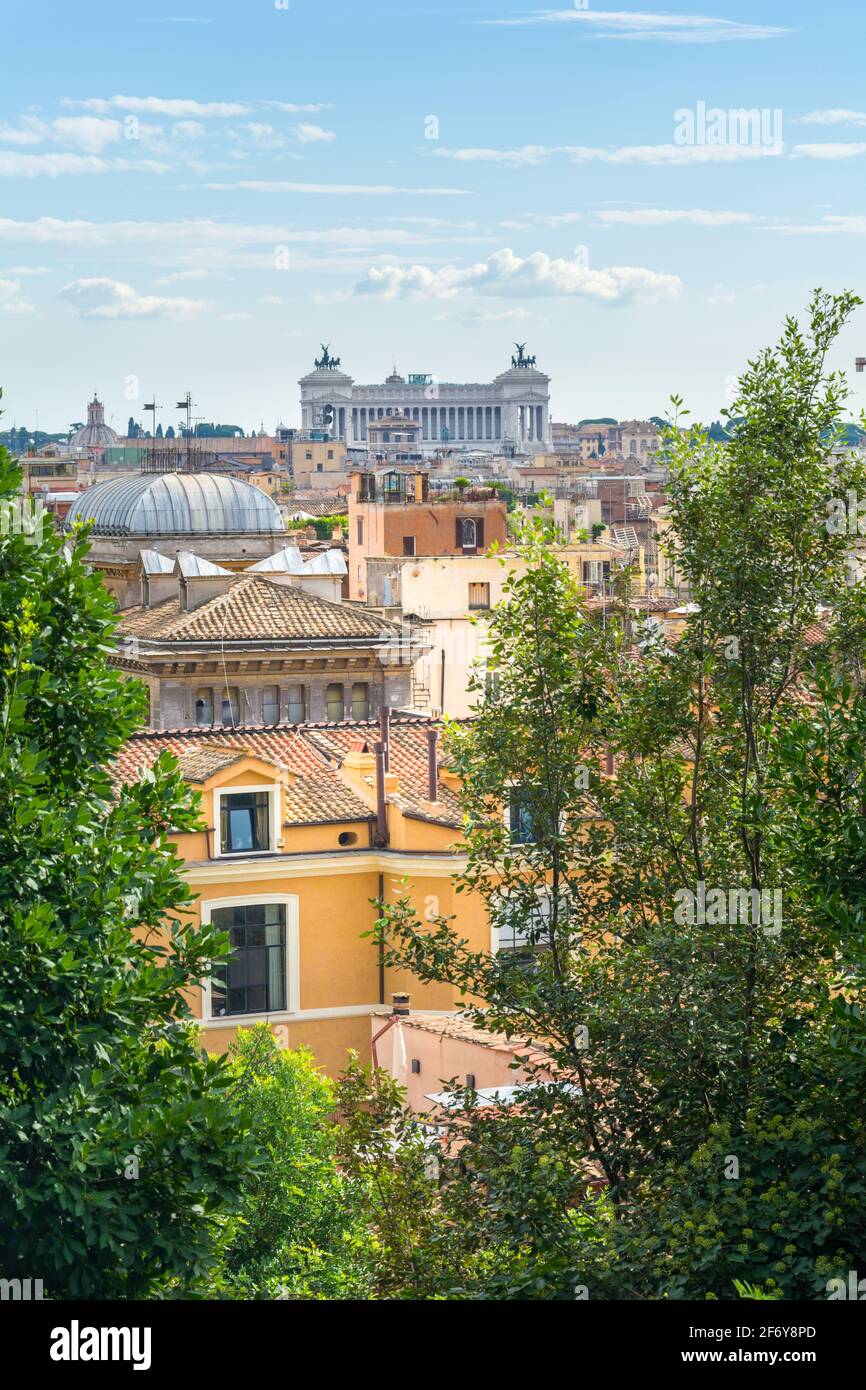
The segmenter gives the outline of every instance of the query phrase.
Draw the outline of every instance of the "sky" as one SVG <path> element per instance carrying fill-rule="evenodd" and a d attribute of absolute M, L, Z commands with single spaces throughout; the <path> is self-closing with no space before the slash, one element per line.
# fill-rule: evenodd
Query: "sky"
<path fill-rule="evenodd" d="M 3 10 L 5 63 L 0 105 L 0 371 L 4 422 L 57 431 L 82 418 L 95 389 L 119 432 L 155 396 L 164 428 L 180 420 L 174 404 L 190 389 L 198 418 L 254 428 L 299 423 L 297 383 L 326 343 L 357 382 L 379 382 L 392 370 L 433 373 L 440 381 L 487 381 L 506 368 L 519 341 L 550 376 L 553 419 L 663 415 L 674 392 L 700 420 L 718 418 L 747 359 L 777 338 L 786 314 L 802 314 L 812 288 L 863 290 L 866 243 L 866 8 L 861 0 L 699 0 L 621 9 L 572 3 L 549 9 L 510 0 L 400 4 L 393 0 L 149 0 L 147 5 L 6 0 Z M 850 371 L 853 416 L 866 406 L 866 375 L 854 375 L 853 358 L 866 353 L 865 308 L 843 334 L 831 364 Z M 756 122 L 738 123 L 738 109 L 761 113 Z"/>

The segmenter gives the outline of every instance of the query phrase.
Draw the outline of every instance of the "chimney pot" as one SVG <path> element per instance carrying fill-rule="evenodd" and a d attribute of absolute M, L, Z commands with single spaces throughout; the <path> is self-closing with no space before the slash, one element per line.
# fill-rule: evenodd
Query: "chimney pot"
<path fill-rule="evenodd" d="M 411 996 L 407 993 L 399 992 L 401 993 L 392 993 L 392 1014 L 396 1016 L 409 1016 Z"/>

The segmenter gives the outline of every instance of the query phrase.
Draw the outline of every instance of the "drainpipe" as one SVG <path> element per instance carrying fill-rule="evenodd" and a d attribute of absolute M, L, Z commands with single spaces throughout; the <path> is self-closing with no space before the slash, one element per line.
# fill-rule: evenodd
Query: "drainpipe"
<path fill-rule="evenodd" d="M 438 777 L 437 754 L 438 730 L 434 727 L 426 729 L 426 734 L 428 746 L 428 800 L 435 803 L 438 799 Z"/>
<path fill-rule="evenodd" d="M 382 848 L 386 846 L 388 839 L 385 782 L 386 773 L 385 768 L 386 751 L 384 746 L 380 741 L 375 747 L 377 808 L 376 837 L 378 847 Z"/>
<path fill-rule="evenodd" d="M 384 764 L 385 772 L 390 772 L 390 722 L 391 710 L 389 706 L 383 704 L 380 711 L 380 730 L 381 740 L 385 753 L 385 760 Z"/>
<path fill-rule="evenodd" d="M 384 940 L 380 938 L 378 949 L 378 960 L 379 1004 L 384 1006 L 385 1000 L 385 945 Z M 378 900 L 384 907 L 384 875 L 381 871 L 378 876 Z"/>

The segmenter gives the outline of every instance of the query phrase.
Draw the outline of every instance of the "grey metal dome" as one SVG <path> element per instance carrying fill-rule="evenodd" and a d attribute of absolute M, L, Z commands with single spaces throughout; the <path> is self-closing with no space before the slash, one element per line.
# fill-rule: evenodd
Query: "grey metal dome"
<path fill-rule="evenodd" d="M 248 483 L 222 475 L 205 473 L 170 473 L 166 474 L 145 474 L 98 483 L 84 491 L 69 510 L 66 519 L 67 527 L 77 520 L 93 522 L 93 534 L 97 536 L 135 536 L 284 533 L 284 525 L 277 504 L 260 489 Z"/>

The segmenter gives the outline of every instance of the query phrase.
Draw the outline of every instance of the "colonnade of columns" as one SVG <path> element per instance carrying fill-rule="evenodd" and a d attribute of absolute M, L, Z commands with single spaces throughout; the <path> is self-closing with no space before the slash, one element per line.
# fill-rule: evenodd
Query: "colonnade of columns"
<path fill-rule="evenodd" d="M 509 401 L 503 404 L 467 405 L 436 404 L 406 407 L 402 413 L 419 425 L 420 441 L 430 443 L 440 443 L 447 428 L 447 440 L 465 443 L 510 440 L 518 444 L 544 441 L 548 437 L 547 405 Z M 335 407 L 331 431 L 339 438 L 347 439 L 347 425 L 351 425 L 350 442 L 361 443 L 368 442 L 368 421 L 400 413 L 394 406 Z M 313 430 L 320 424 L 319 407 L 306 402 L 302 407 L 302 429 Z"/>
<path fill-rule="evenodd" d="M 421 440 L 429 442 L 440 441 L 446 428 L 449 440 L 468 442 L 502 440 L 503 435 L 502 405 L 439 405 L 407 407 L 403 413 L 419 425 Z M 352 408 L 352 428 L 355 441 L 364 442 L 368 437 L 368 422 L 373 419 L 382 419 L 396 412 L 390 407 L 373 406 Z"/>

